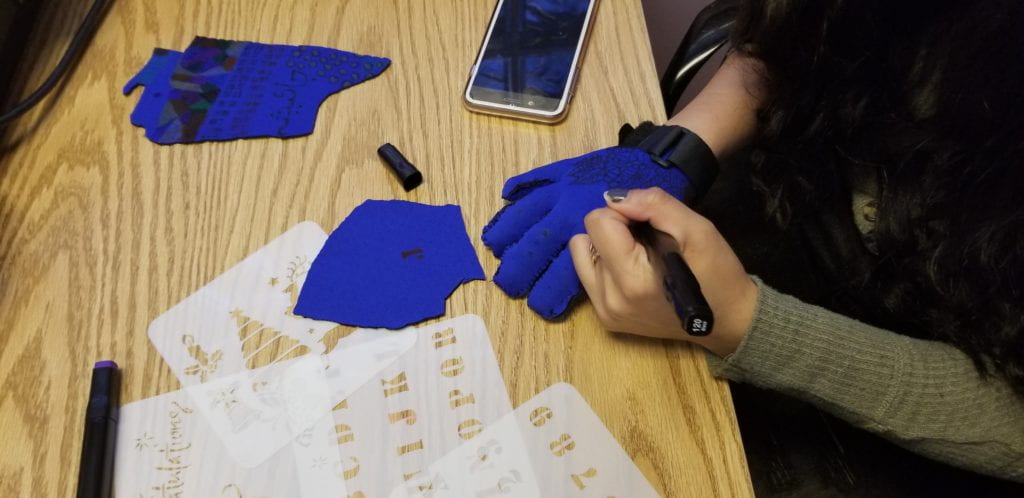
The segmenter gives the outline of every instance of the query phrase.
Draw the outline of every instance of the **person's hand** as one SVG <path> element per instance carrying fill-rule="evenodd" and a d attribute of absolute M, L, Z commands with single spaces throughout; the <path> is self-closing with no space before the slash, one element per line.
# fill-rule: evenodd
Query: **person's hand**
<path fill-rule="evenodd" d="M 738 347 L 751 323 L 756 305 L 758 290 L 729 245 L 710 222 L 659 188 L 636 190 L 613 190 L 606 193 L 607 207 L 593 210 L 585 218 L 586 234 L 575 235 L 569 245 L 575 269 L 602 325 L 611 330 L 659 338 L 684 339 L 701 345 L 721 356 L 729 355 Z M 634 239 L 629 229 L 630 223 L 645 221 L 673 238 L 679 243 L 680 253 L 696 277 L 715 317 L 714 327 L 708 336 L 696 337 L 686 333 L 648 259 L 646 249 Z"/>

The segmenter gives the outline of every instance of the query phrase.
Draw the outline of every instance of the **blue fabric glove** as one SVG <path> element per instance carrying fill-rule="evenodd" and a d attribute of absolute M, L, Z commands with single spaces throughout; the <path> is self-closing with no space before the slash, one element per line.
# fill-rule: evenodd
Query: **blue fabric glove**
<path fill-rule="evenodd" d="M 312 132 L 318 110 L 322 101 L 332 94 L 379 75 L 391 62 L 385 58 L 363 55 L 322 47 L 277 45 L 196 37 L 183 53 L 160 49 L 155 49 L 150 60 L 125 86 L 124 93 L 128 95 L 137 85 L 147 87 L 131 116 L 132 124 L 145 128 L 147 139 L 160 144 L 186 143 L 268 136 L 284 138 L 305 135 Z"/>
<path fill-rule="evenodd" d="M 528 306 L 544 318 L 551 319 L 563 314 L 582 290 L 567 245 L 572 236 L 585 232 L 583 219 L 591 211 L 605 205 L 602 193 L 613 188 L 633 189 L 657 186 L 685 202 L 704 193 L 717 172 L 717 163 L 707 146 L 695 135 L 679 127 L 651 127 L 646 137 L 635 146 L 606 148 L 574 158 L 559 161 L 511 178 L 504 185 L 502 197 L 511 203 L 500 210 L 483 230 L 482 241 L 502 261 L 493 280 L 510 297 L 520 297 L 528 293 Z M 699 158 L 696 169 L 679 167 L 687 156 Z"/>

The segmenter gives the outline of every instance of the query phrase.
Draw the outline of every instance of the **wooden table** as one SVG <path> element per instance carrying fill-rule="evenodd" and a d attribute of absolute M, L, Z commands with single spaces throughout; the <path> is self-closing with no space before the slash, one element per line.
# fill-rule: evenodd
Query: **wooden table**
<path fill-rule="evenodd" d="M 178 1 L 117 0 L 63 90 L 6 130 L 0 155 L 0 338 L 0 489 L 0 496 L 70 496 L 74 493 L 90 367 L 96 359 L 114 358 L 124 367 L 123 403 L 178 389 L 178 382 L 145 335 L 149 321 L 299 221 L 312 220 L 329 230 L 366 198 L 461 204 L 475 247 L 489 276 L 499 263 L 477 240 L 483 225 L 502 204 L 499 194 L 504 178 L 540 165 L 614 143 L 619 123 L 665 119 L 639 0 L 603 0 L 570 115 L 561 125 L 549 126 L 471 114 L 462 108 L 461 91 L 495 1 L 416 0 Z M 524 300 L 510 300 L 488 281 L 462 286 L 448 301 L 448 316 L 479 313 L 488 325 L 514 407 L 553 383 L 565 380 L 577 388 L 658 491 L 667 496 L 744 496 L 752 492 L 727 384 L 709 376 L 701 351 L 685 345 L 614 335 L 601 329 L 589 305 L 580 306 L 564 322 L 547 323 L 529 311 Z M 322 105 L 313 135 L 291 140 L 263 139 L 181 146 L 155 146 L 128 119 L 139 93 L 124 98 L 120 88 L 157 47 L 184 49 L 195 34 L 221 38 L 326 46 L 390 57 L 394 64 L 381 77 L 333 96 Z M 91 0 L 52 2 L 33 40 L 34 69 L 20 82 L 31 90 L 49 72 Z M 388 175 L 373 150 L 384 141 L 397 144 L 425 173 L 425 184 L 408 194 Z"/>

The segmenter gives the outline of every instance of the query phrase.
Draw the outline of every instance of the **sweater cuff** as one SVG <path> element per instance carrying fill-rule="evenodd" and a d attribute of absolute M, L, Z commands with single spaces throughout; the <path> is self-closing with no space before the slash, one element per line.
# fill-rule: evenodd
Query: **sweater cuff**
<path fill-rule="evenodd" d="M 747 344 L 755 331 L 763 331 L 766 325 L 758 322 L 764 322 L 762 311 L 766 306 L 773 307 L 777 306 L 775 295 L 776 291 L 765 284 L 759 277 L 751 275 L 751 279 L 755 282 L 758 289 L 758 295 L 752 321 L 741 341 L 734 352 L 724 357 L 720 357 L 709 350 L 705 350 L 706 361 L 710 371 L 715 377 L 724 378 L 739 382 L 745 380 L 743 365 L 747 361 L 744 361 L 744 352 L 747 348 Z M 766 300 L 771 301 L 766 304 Z"/>
<path fill-rule="evenodd" d="M 753 320 L 743 340 L 732 354 L 724 358 L 708 353 L 707 362 L 713 375 L 795 395 L 843 413 L 849 404 L 865 404 L 869 406 L 863 415 L 879 415 L 892 403 L 895 392 L 893 388 L 903 376 L 902 343 L 909 339 L 879 330 L 776 291 L 756 277 L 752 277 L 759 291 Z"/>

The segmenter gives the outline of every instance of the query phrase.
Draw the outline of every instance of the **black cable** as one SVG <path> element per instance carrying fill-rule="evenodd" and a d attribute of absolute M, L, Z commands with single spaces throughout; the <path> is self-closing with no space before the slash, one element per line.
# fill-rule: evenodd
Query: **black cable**
<path fill-rule="evenodd" d="M 107 2 L 103 0 L 95 0 L 57 65 L 44 82 L 32 94 L 9 110 L 0 115 L 0 125 L 13 120 L 33 107 L 55 88 L 89 41 L 97 26 Z"/>

